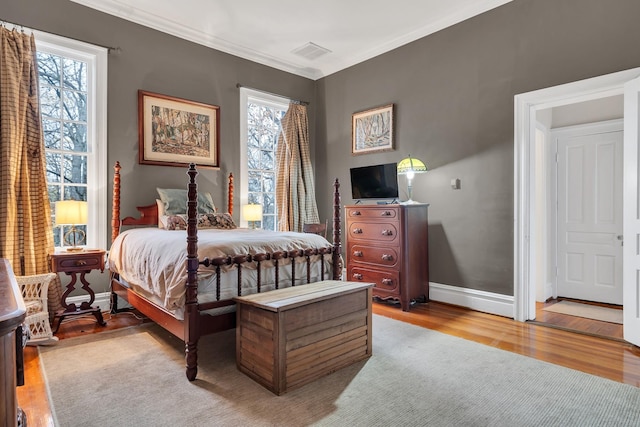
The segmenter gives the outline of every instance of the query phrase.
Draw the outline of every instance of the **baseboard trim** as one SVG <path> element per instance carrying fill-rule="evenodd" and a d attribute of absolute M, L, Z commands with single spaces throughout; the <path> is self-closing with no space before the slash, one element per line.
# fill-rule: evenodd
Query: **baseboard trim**
<path fill-rule="evenodd" d="M 94 302 L 91 306 L 98 306 L 102 312 L 109 312 L 111 309 L 111 292 L 103 292 L 101 293 L 96 293 Z M 73 296 L 66 299 L 67 303 L 74 303 L 78 306 L 83 302 L 89 300 L 87 295 L 81 295 L 79 296 Z"/>
<path fill-rule="evenodd" d="M 514 318 L 514 297 L 500 294 L 431 282 L 430 283 L 429 296 L 430 300 L 456 305 L 479 311 L 511 318 Z M 95 300 L 93 306 L 99 306 L 102 312 L 107 312 L 111 310 L 111 292 L 95 293 Z M 67 302 L 79 305 L 84 301 L 88 301 L 87 296 L 82 296 L 67 297 Z"/>
<path fill-rule="evenodd" d="M 456 305 L 479 311 L 511 318 L 514 318 L 514 297 L 495 293 L 460 287 L 430 282 L 429 295 L 430 300 Z"/>

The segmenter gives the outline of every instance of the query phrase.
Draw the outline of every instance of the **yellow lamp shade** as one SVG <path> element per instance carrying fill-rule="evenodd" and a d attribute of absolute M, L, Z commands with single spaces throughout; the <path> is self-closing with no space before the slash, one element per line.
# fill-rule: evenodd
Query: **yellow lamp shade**
<path fill-rule="evenodd" d="M 246 221 L 262 221 L 262 205 L 256 204 L 248 204 L 243 206 L 243 219 Z"/>
<path fill-rule="evenodd" d="M 88 207 L 87 202 L 84 201 L 68 200 L 60 201 L 55 203 L 55 225 L 68 225 L 87 224 L 88 214 Z"/>

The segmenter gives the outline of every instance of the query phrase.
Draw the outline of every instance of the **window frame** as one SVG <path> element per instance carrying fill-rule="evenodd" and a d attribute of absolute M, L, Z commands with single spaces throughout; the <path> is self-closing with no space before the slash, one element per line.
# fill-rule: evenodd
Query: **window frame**
<path fill-rule="evenodd" d="M 289 107 L 290 99 L 256 90 L 247 88 L 240 88 L 240 184 L 239 208 L 240 212 L 239 223 L 240 227 L 248 227 L 248 222 L 242 218 L 242 206 L 248 203 L 248 139 L 248 116 L 247 107 L 250 102 L 257 103 L 286 111 Z M 275 218 L 277 227 L 278 216 L 276 207 Z"/>
<path fill-rule="evenodd" d="M 87 193 L 88 213 L 87 236 L 86 247 L 107 249 L 107 227 L 108 223 L 107 212 L 107 178 L 107 95 L 108 73 L 108 49 L 106 48 L 44 32 L 33 30 L 37 52 L 48 53 L 85 62 L 87 66 Z M 64 249 L 56 246 L 56 250 Z"/>

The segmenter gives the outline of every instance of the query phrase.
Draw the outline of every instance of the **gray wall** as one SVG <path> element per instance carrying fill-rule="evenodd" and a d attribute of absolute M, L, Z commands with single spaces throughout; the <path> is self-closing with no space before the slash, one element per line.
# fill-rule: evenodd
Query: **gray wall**
<path fill-rule="evenodd" d="M 640 2 L 636 0 L 516 0 L 508 4 L 395 50 L 319 80 L 317 88 L 318 107 L 316 140 L 320 143 L 316 159 L 319 195 L 329 190 L 321 186 L 335 176 L 348 188 L 350 167 L 400 160 L 410 154 L 423 160 L 431 170 L 414 178 L 414 200 L 430 203 L 429 251 L 430 281 L 513 296 L 513 185 L 514 95 L 530 91 L 640 66 L 640 52 L 637 48 L 640 32 L 636 19 L 640 14 Z M 351 113 L 389 103 L 396 105 L 396 151 L 388 153 L 352 156 L 350 152 Z M 452 178 L 461 179 L 461 190 L 452 190 L 450 184 Z M 351 203 L 349 190 L 345 189 L 342 202 Z"/>
<path fill-rule="evenodd" d="M 239 90 L 236 83 L 310 102 L 309 110 L 310 132 L 314 135 L 315 99 L 315 83 L 311 80 L 274 69 L 171 36 L 94 10 L 66 0 L 0 0 L 0 18 L 32 28 L 100 45 L 118 47 L 122 50 L 119 54 L 110 54 L 108 60 L 108 149 L 109 179 L 109 207 L 111 202 L 112 165 L 118 160 L 122 166 L 122 215 L 136 215 L 135 206 L 153 203 L 156 196 L 156 187 L 173 187 L 187 185 L 186 168 L 145 165 L 138 164 L 137 93 L 140 89 L 220 106 L 220 152 L 221 170 L 201 169 L 198 178 L 199 188 L 212 192 L 216 205 L 226 207 L 226 177 L 230 171 L 239 176 L 240 155 L 239 148 Z M 96 279 L 93 273 L 91 280 L 97 293 L 107 288 L 106 274 Z M 234 218 L 239 220 L 239 210 L 236 204 Z M 109 225 L 108 231 L 109 241 L 111 233 Z M 312 155 L 315 148 L 312 140 Z"/>
<path fill-rule="evenodd" d="M 172 186 L 186 179 L 182 168 L 137 165 L 137 89 L 143 89 L 221 106 L 221 171 L 201 170 L 200 185 L 214 194 L 216 204 L 224 205 L 224 178 L 230 171 L 239 172 L 239 97 L 236 83 L 311 102 L 309 112 L 320 218 L 331 217 L 331 183 L 336 176 L 342 181 L 343 204 L 350 204 L 349 167 L 397 161 L 410 153 L 426 162 L 431 171 L 414 179 L 414 199 L 430 203 L 430 279 L 435 282 L 513 295 L 513 95 L 525 92 L 640 66 L 640 51 L 636 46 L 640 36 L 640 3 L 636 0 L 518 0 L 395 50 L 315 82 L 194 44 L 112 17 L 65 0 L 2 0 L 0 18 L 42 30 L 98 44 L 121 47 L 122 53 L 109 56 L 108 163 L 120 160 L 123 167 L 123 213 L 135 214 L 134 206 L 153 202 L 155 186 Z M 388 153 L 350 156 L 351 113 L 390 103 L 396 103 L 396 150 Z M 460 178 L 463 188 L 453 191 L 449 185 L 452 178 Z"/>

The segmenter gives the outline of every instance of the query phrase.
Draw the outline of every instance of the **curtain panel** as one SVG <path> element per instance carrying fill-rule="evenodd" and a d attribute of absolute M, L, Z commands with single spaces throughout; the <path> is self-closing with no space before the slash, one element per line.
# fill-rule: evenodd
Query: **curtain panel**
<path fill-rule="evenodd" d="M 307 110 L 305 105 L 291 103 L 282 120 L 282 131 L 279 137 L 276 154 L 276 202 L 278 213 L 278 226 L 280 231 L 293 231 L 302 232 L 302 226 L 306 223 L 318 223 L 319 219 L 315 195 L 315 187 L 309 149 L 309 136 Z"/>
<path fill-rule="evenodd" d="M 0 225 L 0 257 L 8 259 L 17 275 L 29 275 L 49 272 L 48 257 L 54 250 L 51 214 L 46 178 L 46 163 L 38 94 L 38 82 L 35 40 L 33 35 L 0 27 Z"/>

